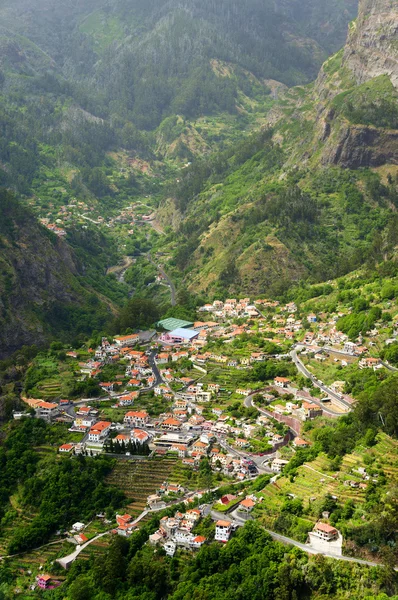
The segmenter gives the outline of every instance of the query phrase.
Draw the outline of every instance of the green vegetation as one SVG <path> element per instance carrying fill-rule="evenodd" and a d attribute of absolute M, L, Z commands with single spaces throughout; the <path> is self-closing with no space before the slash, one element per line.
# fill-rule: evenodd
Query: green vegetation
<path fill-rule="evenodd" d="M 9 542 L 8 553 L 13 554 L 37 547 L 47 542 L 51 536 L 57 529 L 70 526 L 72 521 L 80 519 L 90 519 L 98 512 L 105 509 L 111 513 L 124 502 L 124 494 L 119 490 L 105 485 L 104 479 L 112 467 L 112 462 L 103 457 L 93 459 L 81 457 L 74 461 L 63 459 L 57 460 L 55 456 L 41 458 L 36 450 L 37 446 L 48 443 L 57 443 L 57 430 L 47 425 L 41 420 L 26 419 L 14 426 L 8 436 L 4 447 L 0 448 L 1 506 L 3 518 L 11 494 L 18 490 L 19 504 L 22 510 L 32 509 L 35 515 L 29 524 L 20 529 L 16 529 Z"/>
<path fill-rule="evenodd" d="M 398 129 L 398 95 L 390 79 L 387 75 L 381 75 L 368 82 L 337 96 L 331 105 L 353 124 L 372 125 L 376 127 Z"/>
<path fill-rule="evenodd" d="M 191 561 L 181 556 L 170 559 L 144 545 L 147 538 L 157 527 L 158 519 L 154 518 L 128 540 L 116 538 L 104 555 L 80 567 L 75 564 L 69 572 L 66 584 L 58 593 L 71 600 L 83 598 L 97 599 L 106 594 L 116 598 L 142 598 L 153 600 L 168 597 L 177 600 L 192 596 L 205 595 L 209 600 L 226 599 L 236 595 L 258 599 L 280 597 L 288 600 L 319 597 L 319 593 L 339 600 L 354 594 L 358 600 L 381 600 L 388 597 L 383 592 L 394 593 L 396 582 L 390 570 L 377 572 L 366 567 L 358 567 L 338 561 L 332 561 L 319 556 L 308 558 L 299 551 L 291 550 L 274 541 L 256 523 L 247 523 L 225 547 L 216 543 L 202 548 Z M 358 584 L 359 577 L 363 583 Z"/>

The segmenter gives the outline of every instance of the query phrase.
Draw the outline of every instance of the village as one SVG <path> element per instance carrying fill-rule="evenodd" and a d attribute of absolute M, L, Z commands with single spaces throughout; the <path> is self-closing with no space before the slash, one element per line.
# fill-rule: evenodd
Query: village
<path fill-rule="evenodd" d="M 65 350 L 65 361 L 79 381 L 96 381 L 100 395 L 89 398 L 25 397 L 26 410 L 13 413 L 15 420 L 34 415 L 50 423 L 64 423 L 71 437 L 58 447 L 59 455 L 70 456 L 108 454 L 124 464 L 170 456 L 179 465 L 163 483 L 147 495 L 142 514 L 116 515 L 116 526 L 109 532 L 129 538 L 139 527 L 141 516 L 179 506 L 173 516 L 162 516 L 158 530 L 149 536 L 148 543 L 156 547 L 161 546 L 169 557 L 180 548 L 191 551 L 198 549 L 209 540 L 199 524 L 213 521 L 212 539 L 226 544 L 236 528 L 262 513 L 267 495 L 257 493 L 254 486 L 257 479 L 264 477 L 274 486 L 297 451 L 312 448 L 307 425 L 317 418 L 337 418 L 351 411 L 356 401 L 347 391 L 343 375 L 345 369 L 395 369 L 375 355 L 381 343 L 388 345 L 395 342 L 397 324 L 393 319 L 389 330 L 381 323 L 355 341 L 337 329 L 337 321 L 351 312 L 347 310 L 331 315 L 309 312 L 300 314 L 295 303 L 282 305 L 275 301 L 243 299 L 216 300 L 198 309 L 198 321 L 192 322 L 176 318 L 163 319 L 151 330 L 110 337 L 102 337 L 98 346 Z M 338 556 L 342 553 L 342 535 L 329 521 L 329 512 L 325 511 L 309 528 L 307 543 L 315 550 Z M 354 472 L 350 468 L 340 483 L 353 493 L 365 493 L 371 478 L 363 467 Z M 83 526 L 72 535 L 78 551 L 91 543 Z M 218 496 L 215 490 L 237 485 L 236 491 Z M 207 476 L 209 480 L 207 489 L 200 488 Z M 326 486 L 328 475 L 320 479 L 321 485 Z M 37 585 L 47 587 L 47 582 L 40 581 Z"/>

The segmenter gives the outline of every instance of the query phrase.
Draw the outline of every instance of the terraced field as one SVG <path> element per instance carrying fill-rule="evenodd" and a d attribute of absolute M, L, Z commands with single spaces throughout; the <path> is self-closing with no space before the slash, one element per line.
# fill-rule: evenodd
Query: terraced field
<path fill-rule="evenodd" d="M 92 543 L 85 548 L 79 555 L 79 560 L 83 559 L 86 560 L 92 557 L 92 556 L 97 557 L 103 554 L 109 546 L 111 539 L 111 534 L 106 536 L 102 537 Z"/>
<path fill-rule="evenodd" d="M 139 515 L 145 508 L 148 495 L 154 494 L 163 481 L 167 480 L 176 462 L 176 457 L 158 457 L 141 460 L 118 459 L 115 467 L 108 477 L 106 481 L 122 490 L 128 498 L 128 502 L 126 506 L 128 513 L 135 517 Z"/>
<path fill-rule="evenodd" d="M 357 507 L 362 505 L 366 498 L 366 490 L 351 487 L 343 482 L 351 481 L 362 482 L 362 476 L 356 471 L 361 467 L 366 468 L 366 464 L 372 459 L 372 467 L 383 470 L 387 477 L 393 480 L 398 481 L 398 442 L 383 434 L 378 434 L 377 443 L 373 448 L 359 448 L 353 453 L 344 457 L 340 470 L 336 472 L 330 470 L 330 461 L 326 455 L 320 455 L 313 461 L 300 467 L 293 483 L 286 477 L 281 477 L 273 484 L 268 485 L 260 494 L 265 498 L 259 510 L 263 520 L 269 524 L 270 520 L 280 512 L 280 508 L 288 494 L 301 499 L 305 509 L 312 503 L 320 500 L 328 494 L 335 496 L 342 504 L 351 499 Z M 305 517 L 310 521 L 315 521 L 315 517 Z M 364 460 L 366 455 L 369 460 Z"/>
<path fill-rule="evenodd" d="M 40 394 L 40 398 L 45 401 L 50 401 L 59 398 L 61 395 L 61 385 L 59 380 L 49 381 L 38 386 L 38 390 Z"/>

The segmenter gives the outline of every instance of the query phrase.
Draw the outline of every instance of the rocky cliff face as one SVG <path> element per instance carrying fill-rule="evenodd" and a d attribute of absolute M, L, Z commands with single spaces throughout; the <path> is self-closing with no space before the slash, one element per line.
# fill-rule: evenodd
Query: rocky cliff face
<path fill-rule="evenodd" d="M 330 59 L 323 65 L 312 92 L 313 112 L 313 136 L 307 146 L 304 158 L 310 161 L 315 160 L 324 165 L 332 164 L 347 168 L 374 167 L 386 164 L 398 164 L 398 4 L 396 0 L 360 0 L 358 20 L 350 25 L 347 43 L 342 51 Z M 390 119 L 381 118 L 382 112 L 388 112 Z M 308 96 L 303 103 L 308 102 Z"/>
<path fill-rule="evenodd" d="M 336 134 L 327 141 L 324 147 L 321 161 L 323 165 L 333 164 L 346 168 L 356 169 L 362 167 L 376 167 L 388 164 L 398 164 L 398 131 L 388 131 L 368 126 L 352 125 L 348 125 L 341 128 Z"/>
<path fill-rule="evenodd" d="M 396 88 L 398 88 L 398 4 L 396 0 L 361 0 L 359 6 L 359 13 L 357 21 L 351 25 L 349 35 L 344 54 L 344 63 L 352 72 L 358 84 L 363 83 L 382 74 L 387 74 Z"/>

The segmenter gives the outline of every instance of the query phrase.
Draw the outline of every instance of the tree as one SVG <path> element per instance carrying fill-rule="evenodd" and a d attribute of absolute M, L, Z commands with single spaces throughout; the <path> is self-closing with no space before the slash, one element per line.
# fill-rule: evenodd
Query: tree
<path fill-rule="evenodd" d="M 119 332 L 124 331 L 129 328 L 135 329 L 135 330 L 152 326 L 159 318 L 159 313 L 158 306 L 151 300 L 140 298 L 131 298 L 122 310 L 118 319 L 116 320 L 115 327 Z"/>
<path fill-rule="evenodd" d="M 92 583 L 88 577 L 83 574 L 75 579 L 68 589 L 68 596 L 70 600 L 92 600 L 94 593 L 94 587 Z"/>

